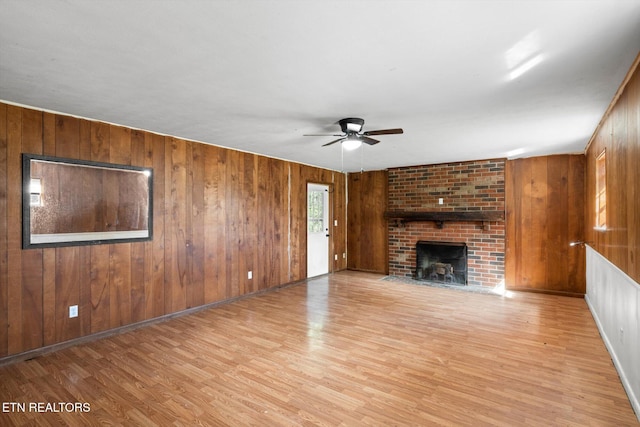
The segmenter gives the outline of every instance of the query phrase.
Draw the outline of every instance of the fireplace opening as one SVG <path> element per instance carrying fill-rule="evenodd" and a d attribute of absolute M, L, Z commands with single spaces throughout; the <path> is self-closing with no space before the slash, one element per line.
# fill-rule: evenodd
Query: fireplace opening
<path fill-rule="evenodd" d="M 463 242 L 447 242 L 425 241 L 418 241 L 416 245 L 416 265 L 415 278 L 419 280 L 462 285 L 467 285 L 467 245 Z"/>

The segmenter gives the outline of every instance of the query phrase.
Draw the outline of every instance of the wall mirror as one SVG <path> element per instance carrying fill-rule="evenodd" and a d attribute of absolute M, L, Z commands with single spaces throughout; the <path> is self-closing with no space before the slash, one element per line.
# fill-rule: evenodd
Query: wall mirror
<path fill-rule="evenodd" d="M 23 154 L 23 248 L 53 247 L 143 241 L 152 240 L 152 169 L 133 166 L 111 164 L 28 154 Z"/>

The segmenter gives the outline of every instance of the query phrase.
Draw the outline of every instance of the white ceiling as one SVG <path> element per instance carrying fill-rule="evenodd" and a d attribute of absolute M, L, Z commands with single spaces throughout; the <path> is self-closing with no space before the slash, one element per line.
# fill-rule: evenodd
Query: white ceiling
<path fill-rule="evenodd" d="M 0 100 L 128 126 L 337 170 L 376 170 L 390 167 L 492 158 L 582 152 L 640 48 L 640 0 L 524 1 L 274 0 L 270 1 L 138 0 L 127 1 L 71 0 L 0 0 Z M 403 127 L 405 134 L 379 136 L 382 143 L 342 155 L 340 144 L 320 147 L 334 137 L 302 137 L 308 133 L 340 133 L 336 121 L 345 117 L 364 117 L 366 130 Z"/>

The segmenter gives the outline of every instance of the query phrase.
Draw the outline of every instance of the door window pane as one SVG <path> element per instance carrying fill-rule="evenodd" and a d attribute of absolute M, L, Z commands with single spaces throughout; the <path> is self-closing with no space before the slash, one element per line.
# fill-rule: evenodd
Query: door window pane
<path fill-rule="evenodd" d="M 323 191 L 308 191 L 308 211 L 307 215 L 308 221 L 308 232 L 313 233 L 324 232 L 323 214 L 324 208 L 324 198 Z"/>

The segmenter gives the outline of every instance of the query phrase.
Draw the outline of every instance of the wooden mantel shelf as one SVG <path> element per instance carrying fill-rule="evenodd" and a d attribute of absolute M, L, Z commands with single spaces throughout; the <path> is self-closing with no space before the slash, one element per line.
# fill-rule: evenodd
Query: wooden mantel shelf
<path fill-rule="evenodd" d="M 409 222 L 426 221 L 434 221 L 439 228 L 443 228 L 444 222 L 451 221 L 478 221 L 483 223 L 483 227 L 487 225 L 486 223 L 504 221 L 505 217 L 504 211 L 491 211 L 486 210 L 482 211 L 388 211 L 384 213 L 385 219 L 396 220 L 396 226 Z"/>

